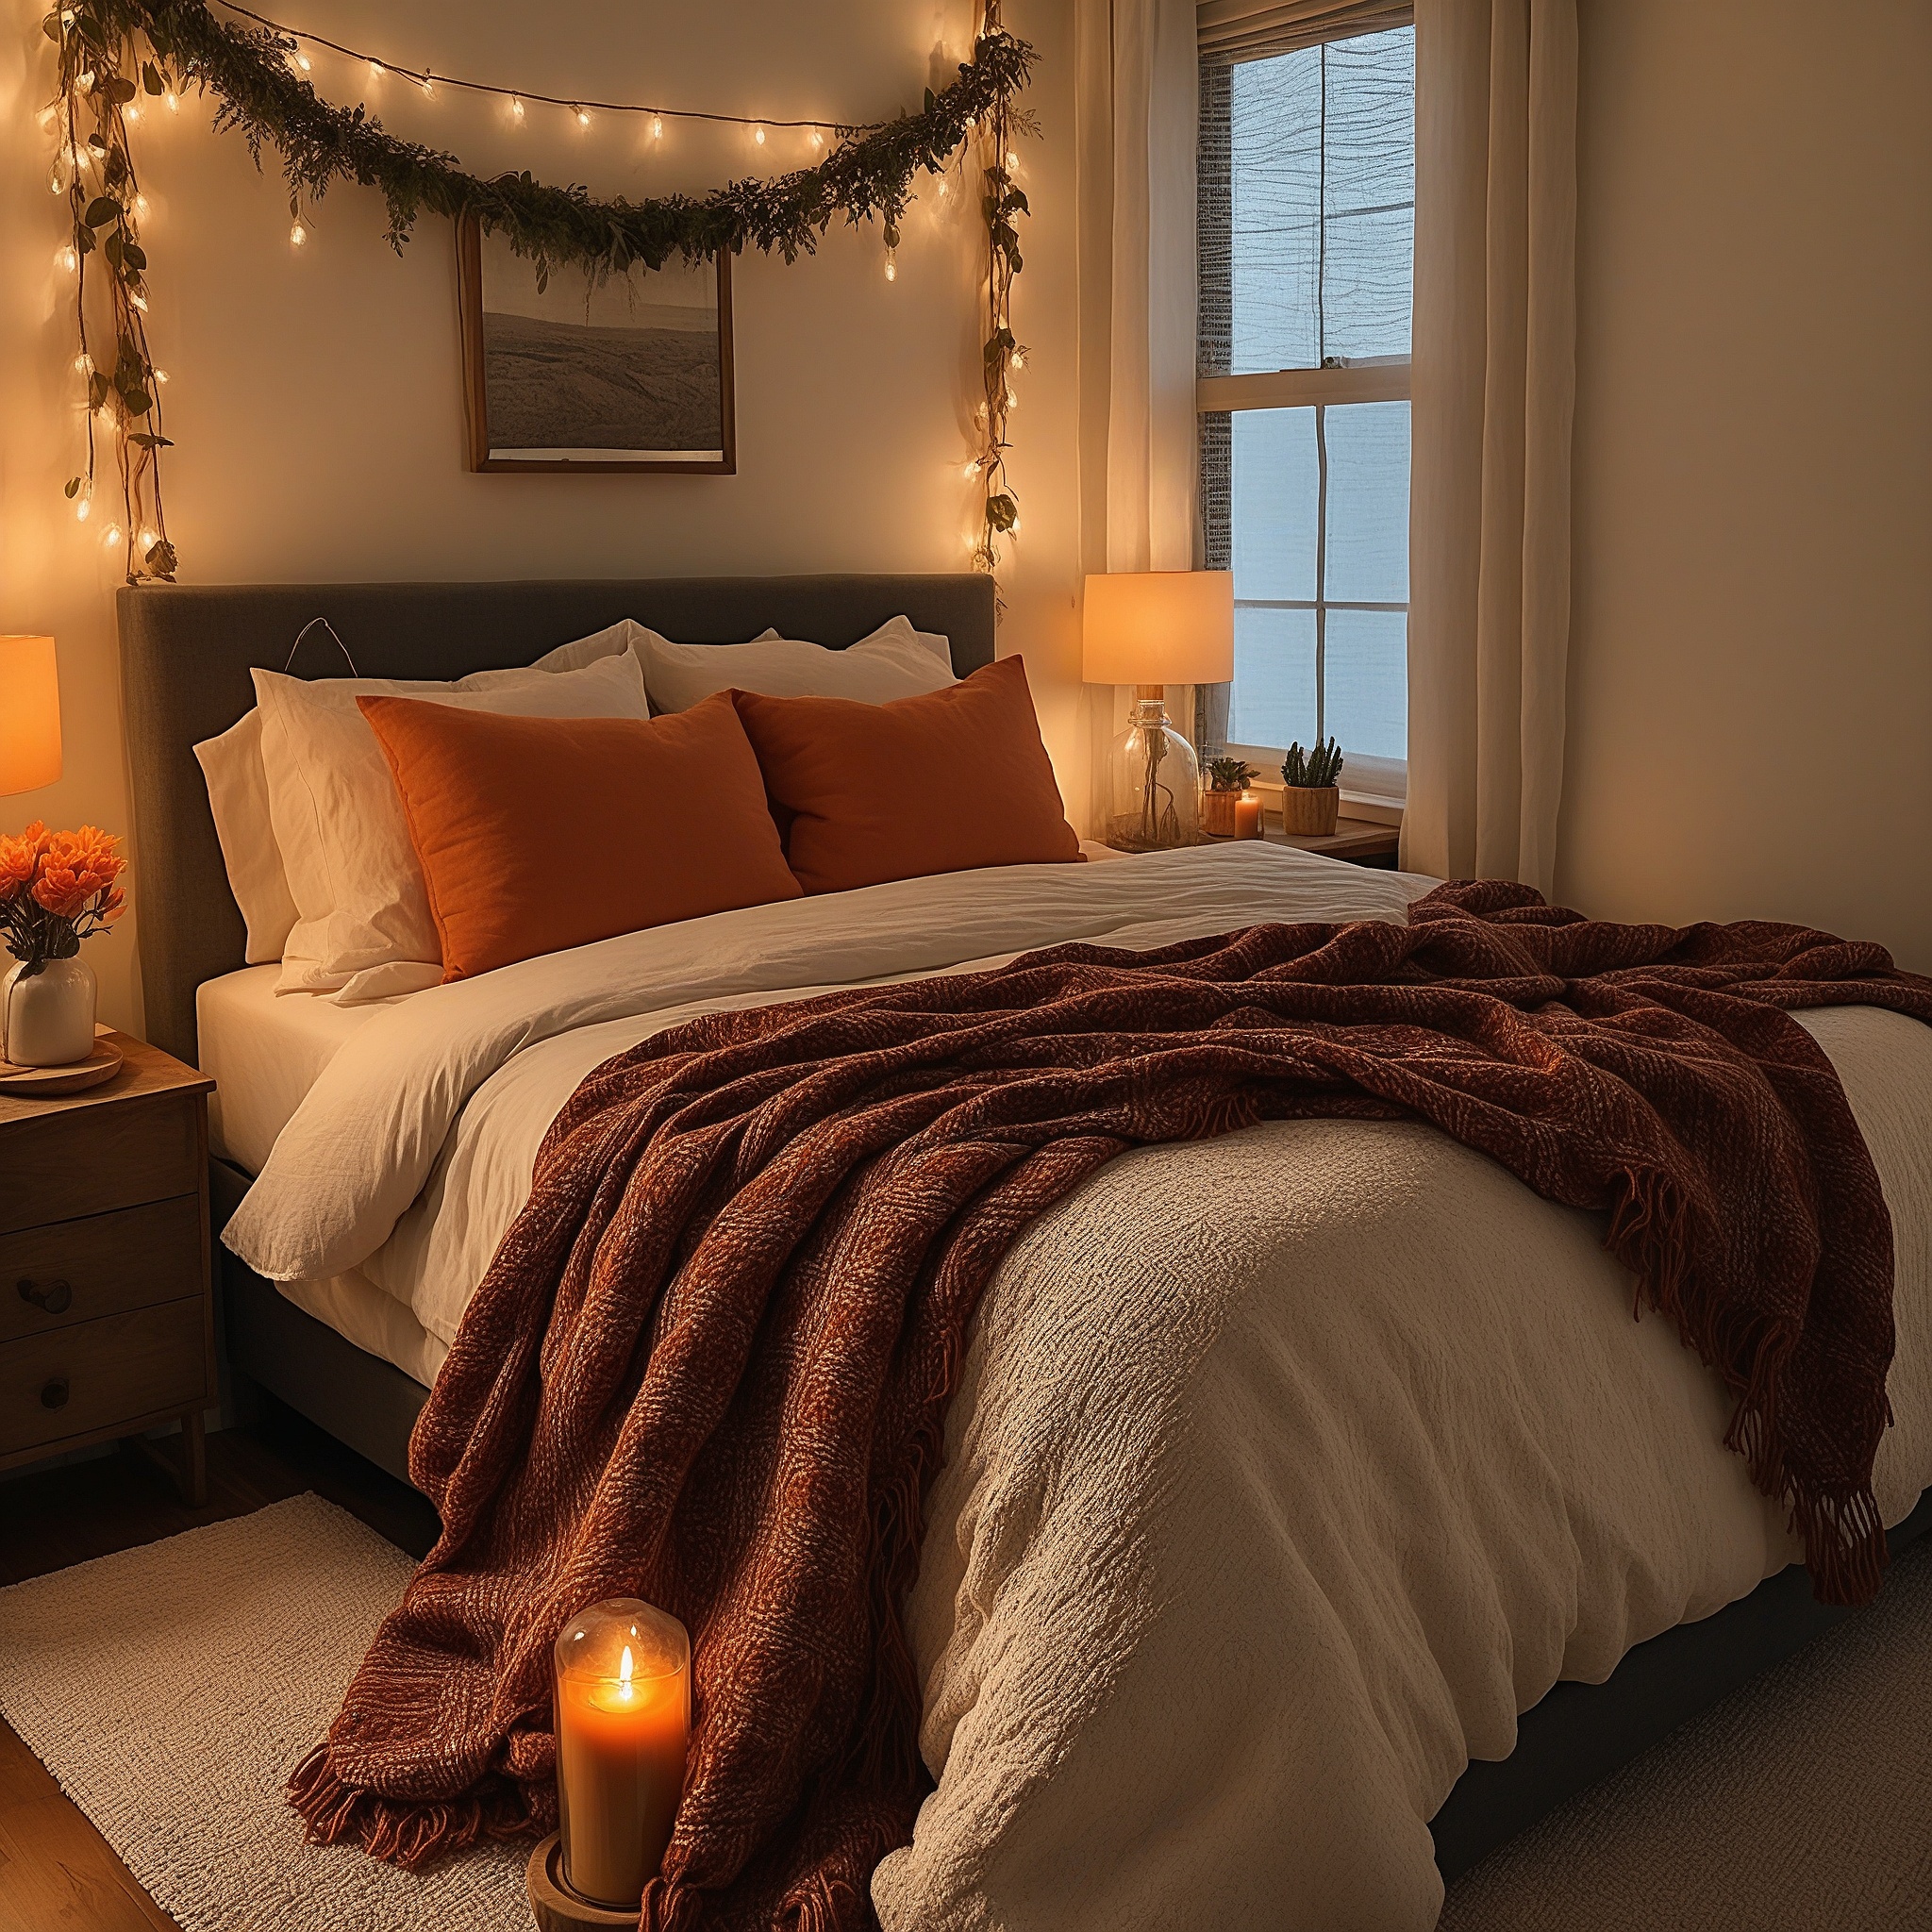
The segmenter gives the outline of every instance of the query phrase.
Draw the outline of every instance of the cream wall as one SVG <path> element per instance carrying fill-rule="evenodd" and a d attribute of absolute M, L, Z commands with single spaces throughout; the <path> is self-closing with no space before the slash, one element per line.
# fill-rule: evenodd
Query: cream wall
<path fill-rule="evenodd" d="M 1907 965 L 1932 971 L 1932 7 L 1915 0 L 1582 0 L 1579 185 L 1579 380 L 1575 450 L 1574 642 L 1559 895 L 1604 917 L 1779 916 L 1883 940 Z"/>
<path fill-rule="evenodd" d="M 740 473 L 733 478 L 477 476 L 463 471 L 453 257 L 446 224 L 425 218 L 400 261 L 384 243 L 378 198 L 339 186 L 307 221 L 309 243 L 291 248 L 286 192 L 272 163 L 258 175 L 241 139 L 209 131 L 210 107 L 189 96 L 178 118 L 150 112 L 135 141 L 148 197 L 154 357 L 170 373 L 168 510 L 186 581 L 211 582 L 962 568 L 976 507 L 961 474 L 977 385 L 979 226 L 976 193 L 924 197 L 906 225 L 895 283 L 885 283 L 877 229 L 834 228 L 817 256 L 795 264 L 749 254 L 734 267 Z M 777 117 L 874 118 L 912 106 L 971 49 L 969 0 L 746 0 L 701 8 L 668 0 L 589 0 L 566 12 L 425 0 L 401 12 L 370 0 L 302 0 L 297 24 L 400 61 L 559 93 L 640 98 Z M 39 1 L 12 0 L 0 61 L 0 630 L 50 630 L 59 639 L 67 770 L 45 792 L 0 801 L 0 830 L 33 817 L 128 827 L 111 601 L 118 572 L 92 525 L 77 526 L 59 491 L 80 446 L 66 279 L 54 267 L 64 207 L 47 190 L 50 142 L 34 118 L 53 85 Z M 1002 654 L 1023 651 L 1069 802 L 1086 798 L 1086 732 L 1077 680 L 1071 9 L 1051 0 L 1015 0 L 1008 19 L 1041 54 L 1031 107 L 1041 137 L 1021 143 L 1022 177 L 1036 209 L 1016 299 L 1018 331 L 1030 351 L 1014 428 L 1024 530 L 1003 579 Z M 313 77 L 331 99 L 368 98 L 394 132 L 455 151 L 477 172 L 515 166 L 630 195 L 693 188 L 808 159 L 805 137 L 774 131 L 762 150 L 744 133 L 670 124 L 661 152 L 647 153 L 640 126 L 599 116 L 586 135 L 562 111 L 532 106 L 519 129 L 503 108 L 442 90 L 434 101 L 318 52 Z M 104 986 L 104 1018 L 139 1024 L 131 928 L 88 948 Z"/>

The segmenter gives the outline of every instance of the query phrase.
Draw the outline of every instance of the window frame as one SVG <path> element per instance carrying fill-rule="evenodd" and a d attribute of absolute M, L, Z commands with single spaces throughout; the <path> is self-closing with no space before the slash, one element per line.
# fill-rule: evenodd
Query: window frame
<path fill-rule="evenodd" d="M 1318 665 L 1323 659 L 1326 611 L 1334 609 L 1411 610 L 1409 604 L 1325 598 L 1326 504 L 1324 409 L 1357 403 L 1412 402 L 1412 356 L 1352 358 L 1327 357 L 1321 366 L 1231 374 L 1196 375 L 1196 419 L 1254 410 L 1308 408 L 1315 409 L 1318 447 L 1324 451 L 1320 467 L 1315 596 L 1310 599 L 1235 599 L 1237 608 L 1313 609 L 1316 621 Z M 1407 760 L 1349 754 L 1343 765 L 1342 797 L 1352 803 L 1398 811 L 1407 804 Z M 1257 745 L 1227 741 L 1225 752 L 1275 772 L 1288 747 Z M 1269 50 L 1212 62 L 1224 69 L 1284 50 Z M 1368 32 L 1398 30 L 1406 22 L 1391 19 L 1386 26 L 1367 28 Z M 1354 38 L 1364 31 L 1358 28 L 1324 38 Z"/>

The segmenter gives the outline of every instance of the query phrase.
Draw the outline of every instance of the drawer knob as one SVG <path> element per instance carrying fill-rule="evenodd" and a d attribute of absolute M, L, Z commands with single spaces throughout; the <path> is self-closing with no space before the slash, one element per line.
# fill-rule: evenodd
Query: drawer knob
<path fill-rule="evenodd" d="M 63 1279 L 43 1284 L 23 1277 L 17 1285 L 21 1299 L 38 1306 L 49 1314 L 61 1314 L 70 1307 L 73 1299 L 70 1284 Z"/>
<path fill-rule="evenodd" d="M 68 1379 L 64 1377 L 56 1377 L 48 1380 L 43 1386 L 41 1392 L 41 1400 L 43 1407 L 49 1409 L 57 1409 L 64 1407 L 69 1398 L 70 1387 Z"/>

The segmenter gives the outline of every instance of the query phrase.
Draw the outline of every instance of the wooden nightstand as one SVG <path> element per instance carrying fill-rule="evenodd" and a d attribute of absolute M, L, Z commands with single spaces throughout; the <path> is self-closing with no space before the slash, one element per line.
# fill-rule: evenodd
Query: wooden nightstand
<path fill-rule="evenodd" d="M 0 1094 L 0 1469 L 180 1419 L 182 1455 L 173 1472 L 192 1505 L 205 1500 L 203 1412 L 215 1394 L 206 1101 L 214 1082 L 152 1046 L 118 1033 L 108 1036 L 126 1059 L 110 1082 L 66 1098 L 30 1099 Z"/>
<path fill-rule="evenodd" d="M 1374 868 L 1397 869 L 1400 836 L 1400 825 L 1340 817 L 1335 833 L 1324 836 L 1288 835 L 1282 831 L 1277 817 L 1274 823 L 1264 822 L 1263 837 L 1271 842 L 1290 845 L 1301 850 Z"/>

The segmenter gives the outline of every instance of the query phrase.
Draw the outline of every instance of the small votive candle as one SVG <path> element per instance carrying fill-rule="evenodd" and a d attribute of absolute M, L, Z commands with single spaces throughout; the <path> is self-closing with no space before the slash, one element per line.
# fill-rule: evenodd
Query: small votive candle
<path fill-rule="evenodd" d="M 646 1884 L 658 1871 L 682 1793 L 691 1720 L 689 1636 L 680 1621 L 638 1599 L 611 1599 L 593 1606 L 572 1622 L 558 1639 L 554 1649 L 558 1786 L 564 1883 L 589 1903 L 618 1909 L 636 1908 Z"/>
<path fill-rule="evenodd" d="M 1251 790 L 1243 791 L 1235 806 L 1235 836 L 1240 839 L 1259 839 L 1262 835 L 1262 805 L 1258 794 Z"/>

